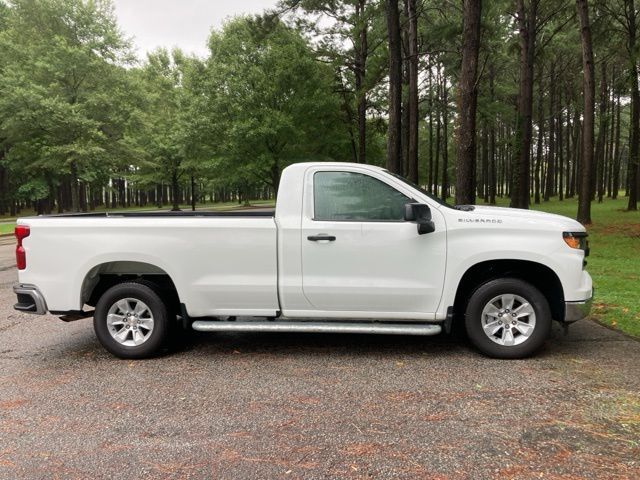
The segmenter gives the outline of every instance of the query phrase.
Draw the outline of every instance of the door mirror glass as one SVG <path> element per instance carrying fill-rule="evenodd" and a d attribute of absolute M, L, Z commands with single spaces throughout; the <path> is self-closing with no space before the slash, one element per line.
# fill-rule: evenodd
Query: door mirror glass
<path fill-rule="evenodd" d="M 420 235 L 435 231 L 435 225 L 432 220 L 431 210 L 428 205 L 420 203 L 409 203 L 405 204 L 404 213 L 404 217 L 405 221 L 409 221 L 417 223 L 417 230 Z"/>

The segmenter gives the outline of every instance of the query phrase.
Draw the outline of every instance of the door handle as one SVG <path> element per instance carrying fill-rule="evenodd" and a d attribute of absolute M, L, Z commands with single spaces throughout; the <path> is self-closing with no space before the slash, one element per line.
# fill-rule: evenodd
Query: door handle
<path fill-rule="evenodd" d="M 316 235 L 308 236 L 307 239 L 311 241 L 335 241 L 336 237 L 331 235 L 321 234 L 320 235 Z"/>

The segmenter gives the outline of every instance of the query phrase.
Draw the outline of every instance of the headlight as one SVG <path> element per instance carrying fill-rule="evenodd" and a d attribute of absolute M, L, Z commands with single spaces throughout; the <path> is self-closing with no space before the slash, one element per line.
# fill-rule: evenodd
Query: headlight
<path fill-rule="evenodd" d="M 587 241 L 588 234 L 585 232 L 563 232 L 563 238 L 566 244 L 570 247 L 576 249 L 582 249 L 585 253 L 585 258 L 589 253 L 588 239 Z"/>

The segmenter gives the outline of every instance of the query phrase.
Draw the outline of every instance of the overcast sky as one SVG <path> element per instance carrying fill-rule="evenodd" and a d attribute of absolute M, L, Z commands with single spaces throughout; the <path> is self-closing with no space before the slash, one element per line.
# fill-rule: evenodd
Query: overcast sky
<path fill-rule="evenodd" d="M 207 54 L 206 43 L 211 28 L 220 28 L 226 18 L 245 13 L 259 13 L 276 5 L 277 0 L 114 0 L 117 15 L 120 27 L 128 37 L 132 37 L 139 57 L 144 57 L 147 52 L 159 46 L 170 48 L 177 46 L 187 52 L 203 56 Z"/>

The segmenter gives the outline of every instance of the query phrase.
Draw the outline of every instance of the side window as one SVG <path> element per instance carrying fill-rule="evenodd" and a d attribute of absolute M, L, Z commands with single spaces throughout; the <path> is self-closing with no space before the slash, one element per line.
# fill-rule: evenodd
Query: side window
<path fill-rule="evenodd" d="M 335 221 L 402 221 L 404 217 L 404 205 L 412 200 L 392 187 L 368 175 L 350 172 L 337 172 L 328 171 L 314 173 L 314 220 Z"/>

